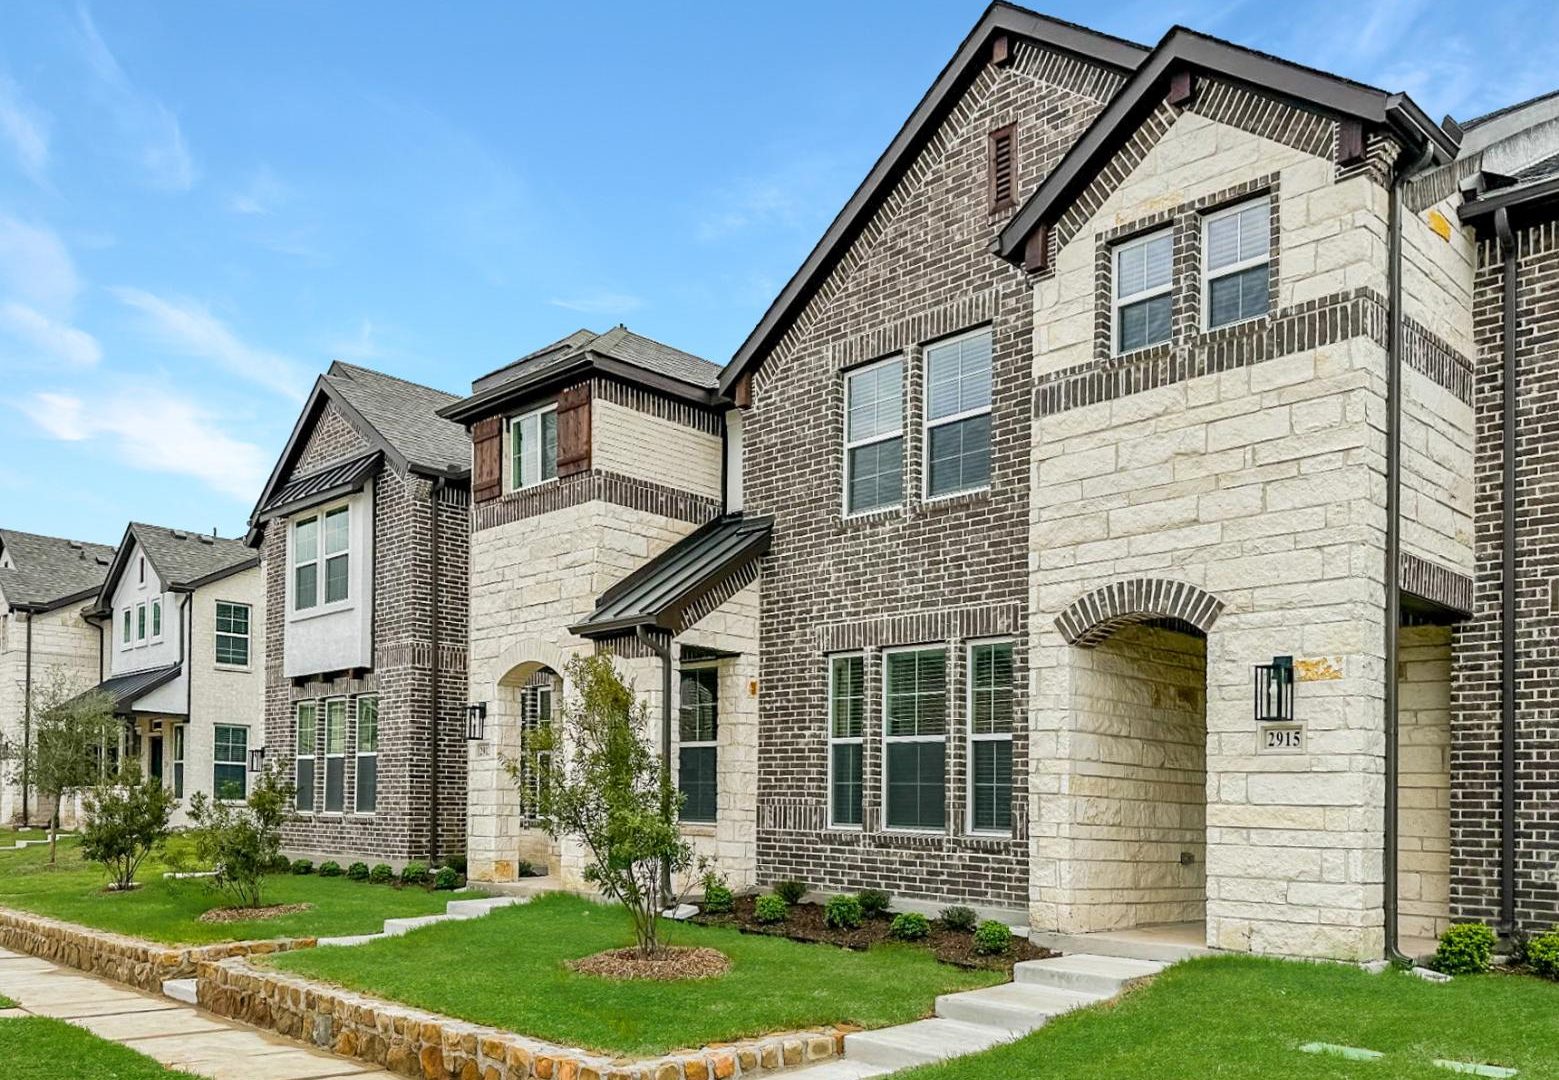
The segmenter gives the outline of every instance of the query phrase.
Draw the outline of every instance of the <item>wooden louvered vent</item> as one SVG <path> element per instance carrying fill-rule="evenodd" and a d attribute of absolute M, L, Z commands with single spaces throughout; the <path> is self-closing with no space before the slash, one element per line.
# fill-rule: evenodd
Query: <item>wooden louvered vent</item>
<path fill-rule="evenodd" d="M 1016 204 L 1016 161 L 1015 130 L 1012 124 L 992 132 L 989 138 L 989 185 L 990 207 L 993 212 L 1010 208 Z"/>

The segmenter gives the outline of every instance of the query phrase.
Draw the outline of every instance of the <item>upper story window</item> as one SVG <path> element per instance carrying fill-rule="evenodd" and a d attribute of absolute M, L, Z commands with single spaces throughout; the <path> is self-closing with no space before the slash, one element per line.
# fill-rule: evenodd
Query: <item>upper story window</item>
<path fill-rule="evenodd" d="M 133 613 L 131 608 L 128 607 L 123 610 L 122 627 L 122 646 L 127 647 L 131 644 L 132 638 L 132 627 Z"/>
<path fill-rule="evenodd" d="M 1203 246 L 1205 266 L 1205 296 L 1206 326 L 1209 330 L 1266 314 L 1269 302 L 1270 210 L 1269 200 L 1262 198 L 1208 215 L 1204 220 Z"/>
<path fill-rule="evenodd" d="M 902 502 L 903 490 L 903 358 L 891 358 L 846 375 L 845 460 L 845 513 L 858 513 L 897 506 Z"/>
<path fill-rule="evenodd" d="M 509 422 L 510 448 L 510 491 L 526 488 L 557 477 L 557 411 L 553 404 L 512 418 Z"/>
<path fill-rule="evenodd" d="M 162 636 L 162 599 L 158 597 L 150 600 L 150 620 L 151 626 L 150 635 L 153 640 L 160 640 Z"/>
<path fill-rule="evenodd" d="M 349 598 L 350 544 L 350 507 L 340 507 L 321 515 L 314 515 L 295 521 L 293 527 L 293 608 L 300 611 L 316 607 L 322 602 L 328 604 L 344 601 Z M 325 568 L 321 575 L 321 562 Z"/>
<path fill-rule="evenodd" d="M 138 645 L 143 644 L 147 638 L 147 606 L 144 602 L 136 605 L 136 641 Z"/>
<path fill-rule="evenodd" d="M 1119 245 L 1113 252 L 1113 317 L 1115 353 L 1122 354 L 1167 341 L 1171 337 L 1172 287 L 1172 232 L 1164 230 Z"/>
<path fill-rule="evenodd" d="M 989 485 L 992 377 L 992 336 L 988 328 L 934 345 L 926 350 L 927 385 L 926 440 L 927 495 L 932 497 L 983 488 Z"/>
<path fill-rule="evenodd" d="M 138 584 L 144 585 L 146 580 L 145 575 L 145 559 L 143 557 L 138 560 Z"/>
<path fill-rule="evenodd" d="M 218 601 L 216 605 L 215 630 L 215 662 L 220 665 L 245 666 L 249 665 L 250 645 L 250 605 Z"/>

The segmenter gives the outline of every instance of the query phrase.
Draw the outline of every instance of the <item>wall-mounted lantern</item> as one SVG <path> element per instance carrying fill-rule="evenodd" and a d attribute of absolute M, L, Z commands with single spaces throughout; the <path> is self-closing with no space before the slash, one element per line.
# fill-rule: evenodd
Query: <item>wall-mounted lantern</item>
<path fill-rule="evenodd" d="M 485 722 L 487 714 L 487 702 L 473 702 L 468 705 L 466 717 L 466 737 L 468 741 L 482 741 L 485 737 Z"/>
<path fill-rule="evenodd" d="M 248 755 L 248 770 L 252 773 L 258 773 L 263 772 L 265 756 L 265 748 L 262 747 L 250 749 Z"/>
<path fill-rule="evenodd" d="M 1288 722 L 1294 720 L 1294 675 L 1293 658 L 1289 656 L 1277 656 L 1270 664 L 1254 666 L 1255 679 L 1254 696 L 1255 721 L 1259 723 Z"/>

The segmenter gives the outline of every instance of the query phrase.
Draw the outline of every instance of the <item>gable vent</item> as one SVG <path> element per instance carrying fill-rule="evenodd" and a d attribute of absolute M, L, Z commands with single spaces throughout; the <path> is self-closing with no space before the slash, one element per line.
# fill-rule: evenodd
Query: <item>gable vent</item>
<path fill-rule="evenodd" d="M 989 137 L 989 193 L 990 209 L 994 212 L 1010 208 L 1016 204 L 1016 164 L 1015 125 L 1008 125 L 992 132 Z"/>

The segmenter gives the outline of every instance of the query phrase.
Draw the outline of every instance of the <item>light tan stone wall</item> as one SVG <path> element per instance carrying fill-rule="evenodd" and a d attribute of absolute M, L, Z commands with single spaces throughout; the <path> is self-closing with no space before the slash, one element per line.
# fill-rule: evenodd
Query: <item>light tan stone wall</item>
<path fill-rule="evenodd" d="M 1451 632 L 1446 626 L 1403 627 L 1399 643 L 1399 842 L 1398 846 L 1399 934 L 1403 939 L 1437 939 L 1450 924 L 1450 742 Z"/>
<path fill-rule="evenodd" d="M 721 497 L 721 437 L 596 397 L 592 402 L 592 464 L 595 468 L 645 480 L 717 499 Z"/>

